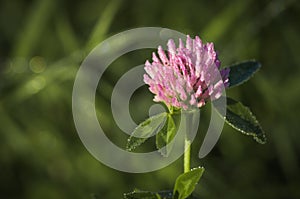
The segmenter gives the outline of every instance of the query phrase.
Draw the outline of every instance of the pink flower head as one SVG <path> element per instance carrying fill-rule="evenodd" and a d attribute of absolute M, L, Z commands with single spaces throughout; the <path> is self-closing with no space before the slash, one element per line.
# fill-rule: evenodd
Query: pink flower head
<path fill-rule="evenodd" d="M 169 106 L 173 106 L 178 108 L 182 108 L 186 110 L 190 107 L 202 107 L 209 99 L 214 100 L 219 98 L 222 94 L 222 89 L 229 86 L 229 68 L 220 69 L 220 62 L 214 49 L 213 43 L 203 44 L 200 38 L 197 35 L 194 40 L 187 36 L 185 47 L 181 39 L 179 39 L 179 45 L 178 49 L 171 38 L 168 42 L 168 51 L 167 55 L 161 46 L 158 47 L 158 56 L 153 52 L 152 63 L 147 60 L 145 64 L 145 70 L 147 74 L 144 74 L 144 82 L 150 86 L 149 90 L 155 94 L 154 101 L 159 102 L 164 102 Z"/>

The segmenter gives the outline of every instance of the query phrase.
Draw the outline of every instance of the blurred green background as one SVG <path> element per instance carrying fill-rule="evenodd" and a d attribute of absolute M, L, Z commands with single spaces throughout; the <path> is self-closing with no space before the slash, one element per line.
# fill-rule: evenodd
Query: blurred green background
<path fill-rule="evenodd" d="M 300 141 L 299 124 L 300 96 L 300 25 L 300 3 L 296 0 L 237 0 L 227 1 L 223 0 L 207 1 L 191 0 L 187 1 L 131 0 L 74 1 L 66 0 L 0 0 L 0 176 L 0 197 L 7 199 L 21 198 L 30 199 L 91 198 L 94 193 L 100 198 L 111 199 L 122 198 L 122 193 L 131 191 L 136 187 L 146 190 L 164 190 L 172 188 L 176 177 L 182 172 L 181 159 L 162 170 L 144 174 L 133 174 L 116 171 L 105 166 L 93 158 L 84 147 L 76 132 L 72 118 L 71 101 L 72 88 L 75 76 L 81 62 L 92 48 L 107 37 L 128 29 L 146 26 L 154 26 L 170 28 L 193 36 L 198 35 L 206 41 L 213 41 L 219 53 L 223 66 L 246 59 L 255 58 L 261 62 L 263 67 L 250 81 L 240 87 L 229 90 L 227 94 L 251 107 L 267 134 L 269 143 L 260 146 L 251 138 L 240 134 L 226 125 L 217 145 L 209 155 L 200 161 L 197 157 L 200 141 L 193 146 L 193 166 L 202 165 L 207 169 L 196 190 L 196 194 L 203 198 L 247 198 L 272 198 L 293 199 L 300 198 L 300 174 L 299 169 Z M 112 64 L 99 84 L 96 101 L 99 121 L 109 137 L 120 146 L 125 146 L 127 136 L 117 128 L 110 113 L 110 96 L 114 85 L 124 72 L 150 58 L 150 50 L 143 50 L 126 54 Z M 146 118 L 153 97 L 144 86 L 132 98 L 131 113 L 136 122 L 140 122 Z M 205 124 L 209 122 L 209 114 L 204 114 L 200 129 L 205 130 Z M 150 142 L 146 147 L 152 147 Z"/>

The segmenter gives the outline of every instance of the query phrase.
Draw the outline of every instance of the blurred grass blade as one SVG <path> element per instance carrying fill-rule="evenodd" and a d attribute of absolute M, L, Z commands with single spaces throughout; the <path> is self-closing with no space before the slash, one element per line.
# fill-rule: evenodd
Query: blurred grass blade
<path fill-rule="evenodd" d="M 39 44 L 39 40 L 42 35 L 41 33 L 42 33 L 45 28 L 53 10 L 55 6 L 55 0 L 36 0 L 34 5 L 29 13 L 30 13 L 24 27 L 23 28 L 18 34 L 18 36 L 17 43 L 15 44 L 12 56 L 15 57 L 30 57 L 35 47 Z"/>
<path fill-rule="evenodd" d="M 223 36 L 225 36 L 225 33 L 230 30 L 230 29 L 234 24 L 234 23 L 238 18 L 239 15 L 240 17 L 245 10 L 246 10 L 248 5 L 251 0 L 248 0 L 244 1 L 237 1 L 230 3 L 232 4 L 227 4 L 228 6 L 220 13 L 214 16 L 212 20 L 209 24 L 202 32 L 203 37 L 207 39 L 208 40 L 212 40 L 216 42 Z"/>
<path fill-rule="evenodd" d="M 73 30 L 69 21 L 66 17 L 67 16 L 61 15 L 63 16 L 58 17 L 56 21 L 56 31 L 61 42 L 63 46 L 66 53 L 67 54 L 69 54 L 79 49 L 79 42 Z"/>
<path fill-rule="evenodd" d="M 122 0 L 111 0 L 108 5 L 104 10 L 102 14 L 99 18 L 97 23 L 94 28 L 91 35 L 86 47 L 86 50 L 89 51 L 93 48 L 100 42 L 102 41 L 107 33 L 110 26 L 119 7 L 120 7 L 121 1 Z"/>

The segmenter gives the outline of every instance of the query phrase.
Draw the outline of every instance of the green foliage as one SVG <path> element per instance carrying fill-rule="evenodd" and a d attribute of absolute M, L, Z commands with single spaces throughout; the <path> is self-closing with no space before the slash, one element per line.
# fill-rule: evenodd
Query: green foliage
<path fill-rule="evenodd" d="M 157 192 L 143 191 L 137 189 L 132 192 L 124 194 L 124 199 L 174 199 L 173 195 L 173 191 L 161 191 Z M 192 195 L 190 195 L 190 196 L 185 199 L 199 199 L 199 198 Z M 97 199 L 99 198 L 94 198 Z"/>
<path fill-rule="evenodd" d="M 128 151 L 132 151 L 133 150 L 137 147 L 143 143 L 150 137 L 154 135 L 163 128 L 166 122 L 168 114 L 166 113 L 161 113 L 147 119 L 143 122 L 138 125 L 133 132 L 129 138 L 127 142 L 126 148 Z"/>
<path fill-rule="evenodd" d="M 231 126 L 240 132 L 244 134 L 253 136 L 254 139 L 258 142 L 262 144 L 266 143 L 266 136 L 264 132 L 256 118 L 253 114 L 248 107 L 245 106 L 241 103 L 234 100 L 230 98 L 227 98 L 227 108 L 226 112 L 225 121 Z"/>
<path fill-rule="evenodd" d="M 136 191 L 132 191 L 134 192 L 124 194 L 124 199 L 162 199 L 160 195 L 157 193 L 146 191 L 134 190 Z"/>
<path fill-rule="evenodd" d="M 251 78 L 254 74 L 254 73 L 258 71 L 261 66 L 259 62 L 255 61 L 246 61 L 242 62 L 229 66 L 230 70 L 229 77 L 229 87 L 232 87 L 237 86 L 243 83 Z"/>
<path fill-rule="evenodd" d="M 157 192 L 143 191 L 136 189 L 132 192 L 124 194 L 124 199 L 173 199 L 173 191 L 159 191 Z M 195 198 L 190 198 L 193 199 Z"/>
<path fill-rule="evenodd" d="M 170 143 L 173 139 L 175 137 L 177 129 L 173 116 L 175 116 L 177 120 L 176 121 L 178 120 L 176 116 L 170 113 L 161 113 L 157 115 L 151 117 L 147 119 L 143 122 L 139 124 L 133 132 L 131 136 L 128 138 L 126 148 L 129 152 L 133 150 L 137 147 L 139 146 L 152 136 L 156 134 L 156 146 L 160 153 L 164 156 L 168 156 L 172 148 L 172 143 Z"/>
<path fill-rule="evenodd" d="M 158 148 L 162 155 L 167 156 L 170 152 L 172 148 L 172 144 L 170 144 L 176 134 L 176 130 L 177 130 L 175 123 L 171 114 L 168 114 L 167 116 L 167 120 L 165 124 L 161 130 L 157 133 L 156 138 L 156 144 L 157 150 Z"/>
<path fill-rule="evenodd" d="M 191 194 L 194 190 L 196 185 L 200 179 L 204 171 L 204 168 L 202 167 L 198 167 L 200 168 L 195 168 L 191 170 L 188 172 L 181 174 L 176 180 L 174 188 L 173 197 L 175 199 L 185 199 L 189 196 L 191 195 Z"/>
<path fill-rule="evenodd" d="M 173 178 L 182 167 L 181 160 L 160 171 L 134 175 L 115 171 L 101 164 L 86 151 L 77 134 L 72 119 L 71 94 L 75 76 L 80 64 L 90 48 L 112 35 L 135 27 L 150 26 L 168 27 L 193 36 L 198 35 L 207 41 L 213 42 L 223 65 L 254 57 L 263 64 L 261 71 L 248 83 L 241 88 L 230 89 L 227 94 L 250 106 L 259 118 L 264 129 L 269 132 L 268 137 L 269 142 L 262 148 L 243 136 L 230 133 L 233 129 L 225 127 L 218 145 L 205 159 L 194 159 L 194 165 L 205 165 L 209 170 L 203 179 L 203 187 L 194 191 L 201 198 L 217 199 L 290 198 L 300 198 L 300 176 L 299 172 L 300 142 L 299 126 L 300 68 L 300 25 L 300 8 L 297 0 L 275 1 L 234 0 L 229 3 L 220 0 L 214 1 L 181 1 L 167 0 L 163 3 L 170 6 L 166 9 L 160 0 L 147 1 L 133 0 L 130 4 L 123 1 L 78 1 L 36 0 L 32 1 L 2 0 L 0 4 L 0 158 L 0 188 L 1 198 L 47 199 L 58 198 L 68 198 L 77 199 L 86 198 L 95 191 L 99 198 L 112 199 L 121 198 L 124 192 L 132 190 L 133 186 L 142 187 L 152 190 L 171 187 L 174 182 Z M 124 55 L 109 67 L 99 84 L 95 101 L 100 124 L 111 139 L 124 146 L 126 138 L 114 123 L 110 110 L 110 92 L 117 79 L 130 67 L 144 63 L 145 59 L 150 59 L 149 53 L 132 52 Z M 137 90 L 139 107 L 130 111 L 136 121 L 142 121 L 151 105 L 151 96 Z M 201 112 L 200 130 L 204 129 L 209 115 Z M 154 143 L 145 143 L 145 148 L 151 150 Z M 191 153 L 196 155 L 200 147 L 196 145 Z"/>

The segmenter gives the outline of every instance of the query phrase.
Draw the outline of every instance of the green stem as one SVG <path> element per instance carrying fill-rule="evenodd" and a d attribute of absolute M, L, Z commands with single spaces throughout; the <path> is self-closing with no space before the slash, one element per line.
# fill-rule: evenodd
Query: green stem
<path fill-rule="evenodd" d="M 191 142 L 187 137 L 186 135 L 185 140 L 185 145 L 184 160 L 184 173 L 188 172 L 189 170 L 190 172 L 190 158 L 191 146 Z"/>
<path fill-rule="evenodd" d="M 184 173 L 190 171 L 190 166 L 191 146 L 190 133 L 190 129 L 191 125 L 193 125 L 192 121 L 193 117 L 192 113 L 187 112 L 185 116 L 185 120 L 186 130 L 184 148 L 185 152 L 184 153 Z"/>

